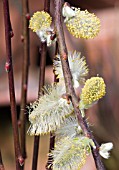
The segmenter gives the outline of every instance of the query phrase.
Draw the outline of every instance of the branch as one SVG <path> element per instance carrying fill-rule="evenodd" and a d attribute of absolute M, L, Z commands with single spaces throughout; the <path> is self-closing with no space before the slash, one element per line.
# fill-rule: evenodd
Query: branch
<path fill-rule="evenodd" d="M 50 145 L 49 152 L 50 154 L 51 150 L 54 150 L 55 140 L 55 136 L 52 135 L 52 132 L 50 135 Z M 46 165 L 46 170 L 52 170 L 52 166 L 51 166 L 53 161 L 53 157 L 48 157 L 48 161 Z"/>
<path fill-rule="evenodd" d="M 13 70 L 12 63 L 12 59 L 11 55 L 12 57 L 11 42 L 11 38 L 13 35 L 12 29 L 11 26 L 9 11 L 9 7 L 8 0 L 3 0 L 3 8 L 4 14 L 5 30 L 6 47 L 6 56 L 7 56 L 5 68 L 8 73 L 9 89 L 10 98 L 11 110 L 12 123 L 14 139 L 15 154 L 16 166 L 16 170 L 20 170 L 21 168 L 20 164 L 21 166 L 23 163 L 23 159 L 21 155 L 20 150 L 19 137 L 18 130 L 17 117 L 16 102 L 15 98 L 14 83 Z"/>
<path fill-rule="evenodd" d="M 40 64 L 40 68 L 39 72 L 40 70 L 39 79 L 39 84 L 38 97 L 40 97 L 42 87 L 44 86 L 45 78 L 45 69 L 46 61 L 47 47 L 46 43 L 41 43 L 41 57 Z M 33 155 L 32 166 L 32 170 L 37 170 L 38 155 L 39 145 L 40 136 L 35 136 L 34 139 L 34 144 Z M 44 5 L 44 11 L 49 12 L 50 10 L 50 0 L 45 0 Z"/>
<path fill-rule="evenodd" d="M 55 141 L 55 137 L 56 136 L 52 135 L 52 133 L 50 133 L 50 144 L 49 153 L 54 149 Z M 51 166 L 53 161 L 53 157 L 48 157 L 48 160 L 46 166 L 46 170 L 52 170 L 52 166 Z M 55 58 L 58 53 L 58 44 L 56 40 L 55 49 Z M 59 81 L 56 77 L 55 73 L 54 76 L 54 83 Z"/>
<path fill-rule="evenodd" d="M 93 139 L 94 142 L 97 148 L 98 149 L 93 149 L 92 151 L 94 158 L 96 166 L 98 170 L 103 170 L 105 169 L 101 161 L 100 154 L 99 156 L 98 150 L 99 146 L 95 139 L 94 138 L 85 120 L 85 119 L 82 118 L 78 105 L 79 105 L 78 99 L 75 93 L 72 82 L 72 77 L 71 72 L 69 67 L 68 58 L 68 54 L 65 42 L 64 34 L 63 29 L 63 24 L 61 15 L 62 11 L 63 1 L 61 0 L 55 0 L 55 26 L 58 42 L 59 47 L 59 51 L 61 58 L 62 65 L 63 69 L 64 76 L 66 88 L 66 91 L 69 96 L 71 96 L 71 100 L 73 105 L 75 114 L 76 114 L 80 125 L 85 135 L 92 139 Z"/>
<path fill-rule="evenodd" d="M 1 150 L 0 151 L 0 170 L 5 170 L 4 167 L 2 159 Z"/>
<path fill-rule="evenodd" d="M 21 102 L 20 119 L 20 136 L 21 148 L 21 152 L 24 159 L 26 158 L 26 137 L 25 133 L 26 125 L 25 127 L 26 123 L 26 119 L 25 110 L 27 102 L 27 97 L 28 83 L 29 61 L 29 42 L 30 44 L 29 39 L 29 28 L 28 28 L 30 16 L 29 13 L 29 9 L 28 0 L 22 0 L 22 26 L 23 34 L 22 32 L 23 36 L 22 38 L 23 46 L 23 57 L 22 62 L 23 60 L 22 67 L 23 65 L 22 70 L 23 70 L 22 73 L 22 77 L 21 94 Z M 22 168 L 24 169 L 24 165 Z"/>
<path fill-rule="evenodd" d="M 39 82 L 39 83 L 38 97 L 40 97 L 42 87 L 44 86 L 45 76 L 45 70 L 46 56 L 47 48 L 46 43 L 41 43 L 41 54 L 40 67 Z M 39 146 L 39 142 L 40 136 L 35 136 L 34 139 L 34 146 L 33 155 L 32 166 L 32 170 L 36 170 L 37 168 L 38 154 Z"/>

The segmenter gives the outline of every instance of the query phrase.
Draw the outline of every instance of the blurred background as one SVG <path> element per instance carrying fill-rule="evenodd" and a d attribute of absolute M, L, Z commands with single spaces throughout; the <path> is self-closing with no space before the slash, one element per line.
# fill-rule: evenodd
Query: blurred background
<path fill-rule="evenodd" d="M 110 142 L 110 141 L 114 143 L 114 148 L 111 152 L 111 157 L 107 160 L 103 160 L 105 164 L 107 170 L 119 170 L 119 131 L 118 133 L 119 125 L 119 65 L 119 51 L 118 53 L 119 45 L 119 0 L 79 0 L 70 0 L 66 2 L 68 2 L 73 6 L 79 7 L 83 10 L 86 9 L 90 12 L 94 12 L 101 20 L 101 30 L 99 34 L 95 39 L 91 40 L 87 40 L 77 39 L 73 37 L 68 32 L 64 25 L 65 32 L 65 36 L 68 50 L 70 51 L 75 50 L 80 51 L 86 58 L 87 63 L 89 67 L 90 76 L 94 76 L 98 75 L 103 77 L 105 81 L 106 85 L 106 95 L 99 103 L 89 110 L 87 112 L 87 116 L 90 122 L 92 130 L 96 138 L 99 143 L 106 142 Z M 11 170 L 15 170 L 14 156 L 13 139 L 11 122 L 10 109 L 9 98 L 8 83 L 7 74 L 5 71 L 4 67 L 6 60 L 6 52 L 4 30 L 4 22 L 2 0 L 0 0 L 0 44 L 0 147 L 2 152 L 4 164 L 6 169 Z M 15 82 L 15 89 L 18 114 L 20 110 L 21 82 L 22 65 L 23 53 L 23 45 L 21 41 L 22 29 L 22 5 L 20 0 L 9 0 L 10 6 L 10 11 L 11 21 L 14 33 L 14 37 L 12 39 L 12 46 L 13 62 Z M 40 57 L 40 41 L 36 34 L 30 31 L 30 65 L 29 72 L 28 95 L 28 103 L 33 101 L 37 98 L 38 90 L 39 65 Z M 53 56 L 54 52 L 54 47 L 48 48 L 46 66 L 46 83 L 50 83 L 53 82 L 52 61 Z M 26 169 L 31 169 L 31 162 L 33 147 L 33 137 L 27 136 L 27 154 L 28 158 L 26 162 Z M 31 15 L 35 12 L 43 9 L 44 0 L 36 1 L 29 0 L 30 14 Z M 39 170 L 43 170 L 43 167 L 41 167 L 40 162 L 44 163 L 46 160 L 46 152 L 42 146 L 43 157 L 39 159 Z M 51 11 L 52 17 L 54 10 L 53 1 L 51 1 Z M 49 136 L 45 136 L 41 139 L 47 143 L 45 148 L 48 148 L 48 144 L 45 139 Z M 29 124 L 27 122 L 27 129 Z"/>

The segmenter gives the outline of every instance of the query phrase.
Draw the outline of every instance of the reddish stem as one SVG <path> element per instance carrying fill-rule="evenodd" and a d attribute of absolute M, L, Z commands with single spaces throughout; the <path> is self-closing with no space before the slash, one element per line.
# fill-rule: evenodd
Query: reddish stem
<path fill-rule="evenodd" d="M 22 73 L 22 77 L 21 94 L 21 102 L 20 119 L 20 136 L 21 148 L 21 152 L 24 159 L 26 158 L 26 133 L 25 135 L 26 129 L 26 117 L 25 110 L 27 102 L 27 98 L 28 82 L 29 60 L 29 27 L 28 29 L 29 21 L 29 17 L 28 19 L 29 13 L 29 9 L 28 0 L 22 0 L 22 22 L 23 38 L 23 57 L 22 62 L 23 60 L 22 67 L 23 65 L 22 70 L 23 70 Z M 24 169 L 24 166 L 21 167 Z"/>
<path fill-rule="evenodd" d="M 6 63 L 8 63 L 9 67 L 10 68 L 7 68 L 8 77 L 9 85 L 10 102 L 11 106 L 11 111 L 12 123 L 14 139 L 15 156 L 16 164 L 16 170 L 20 170 L 21 168 L 20 164 L 22 159 L 22 163 L 23 161 L 23 159 L 21 155 L 20 149 L 19 136 L 18 132 L 17 117 L 16 102 L 15 98 L 14 81 L 13 71 L 12 62 L 12 58 L 11 41 L 11 31 L 12 33 L 10 18 L 9 11 L 9 7 L 8 0 L 3 0 L 4 19 L 5 27 L 5 31 L 6 47 L 6 54 L 7 60 L 6 58 Z"/>
<path fill-rule="evenodd" d="M 56 137 L 51 134 L 50 135 L 50 147 L 49 152 L 50 154 L 51 150 L 54 150 L 55 138 Z M 46 165 L 46 170 L 52 170 L 52 167 L 53 157 L 49 156 L 51 157 L 48 157 L 48 161 Z"/>
<path fill-rule="evenodd" d="M 68 58 L 68 54 L 65 42 L 64 34 L 63 29 L 62 15 L 61 17 L 63 2 L 65 1 L 61 0 L 55 0 L 55 26 L 57 37 L 59 49 L 59 54 L 60 52 L 61 59 L 63 70 L 65 82 L 66 87 L 67 95 L 71 96 L 71 100 L 73 105 L 75 114 L 76 114 L 80 125 L 85 135 L 92 139 L 94 142 L 97 148 L 99 147 L 98 143 L 97 143 L 92 134 L 88 126 L 86 120 L 82 118 L 78 105 L 79 105 L 77 96 L 76 95 L 73 86 L 72 81 L 72 77 L 71 72 L 69 67 Z M 98 170 L 103 170 L 105 169 L 100 157 L 100 156 L 97 149 L 93 149 L 92 151 L 94 158 L 96 166 Z"/>
<path fill-rule="evenodd" d="M 41 46 L 41 57 L 40 64 L 40 68 L 39 72 L 40 70 L 39 79 L 39 84 L 38 97 L 40 97 L 42 87 L 44 86 L 45 76 L 45 68 L 46 58 L 47 48 L 46 43 L 42 43 Z M 32 166 L 32 170 L 36 170 L 37 168 L 38 156 L 39 144 L 40 136 L 35 136 L 34 139 L 34 146 L 33 155 Z"/>
<path fill-rule="evenodd" d="M 51 150 L 55 149 L 54 148 L 55 142 L 55 136 L 52 135 L 52 132 L 50 135 L 50 145 L 49 152 L 50 154 Z M 46 165 L 46 169 L 48 170 L 52 170 L 52 165 L 51 167 L 53 160 L 53 158 L 52 157 L 48 157 L 48 161 Z M 56 40 L 55 49 L 55 54 L 54 59 L 58 53 L 58 44 Z M 59 81 L 59 79 L 57 79 L 55 73 L 54 75 L 54 83 Z"/>
<path fill-rule="evenodd" d="M 47 47 L 46 43 L 41 43 L 41 57 L 40 64 L 40 68 L 39 72 L 40 70 L 39 79 L 39 84 L 38 97 L 40 97 L 42 87 L 44 86 L 45 78 L 45 71 L 46 59 Z M 40 136 L 35 136 L 34 139 L 34 144 L 33 155 L 32 166 L 32 170 L 36 170 L 37 168 L 38 156 L 39 144 Z M 44 3 L 44 11 L 49 12 L 50 10 L 50 0 L 45 0 Z"/>

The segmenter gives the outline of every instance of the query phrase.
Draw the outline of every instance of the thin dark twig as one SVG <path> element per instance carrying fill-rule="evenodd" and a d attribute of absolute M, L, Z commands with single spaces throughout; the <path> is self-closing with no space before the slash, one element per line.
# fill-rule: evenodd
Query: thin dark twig
<path fill-rule="evenodd" d="M 61 58 L 61 59 L 63 70 L 65 82 L 67 94 L 71 97 L 71 99 L 74 109 L 75 114 L 76 114 L 81 127 L 85 135 L 92 139 L 93 139 L 94 142 L 97 148 L 98 149 L 93 149 L 92 151 L 94 158 L 96 166 L 98 170 L 103 170 L 105 169 L 100 157 L 99 153 L 98 152 L 99 146 L 95 139 L 94 138 L 88 126 L 86 121 L 82 117 L 80 111 L 78 107 L 78 99 L 75 93 L 72 82 L 72 77 L 71 72 L 69 67 L 68 58 L 68 54 L 65 42 L 64 34 L 63 29 L 63 25 L 61 13 L 62 13 L 63 0 L 55 0 L 55 26 L 58 42 L 59 47 L 59 51 Z"/>
<path fill-rule="evenodd" d="M 23 36 L 22 38 L 23 46 L 23 58 L 22 62 L 23 60 L 22 69 L 22 77 L 21 94 L 21 102 L 20 119 L 20 136 L 21 148 L 21 152 L 24 159 L 26 158 L 26 136 L 25 132 L 26 128 L 26 117 L 25 110 L 27 102 L 27 96 L 28 84 L 28 80 L 29 64 L 29 42 L 30 44 L 29 39 L 29 27 L 28 29 L 29 21 L 29 16 L 30 18 L 29 11 L 29 7 L 28 0 L 22 0 L 22 26 L 23 34 L 22 32 Z M 24 166 L 21 167 L 24 169 Z"/>
<path fill-rule="evenodd" d="M 12 32 L 10 21 L 9 8 L 8 0 L 3 0 L 4 19 L 5 25 L 5 31 L 6 47 L 6 54 L 7 60 L 6 58 L 6 63 L 5 67 L 7 72 L 8 72 L 9 88 L 10 99 L 11 109 L 12 124 L 13 130 L 14 140 L 15 154 L 16 166 L 16 170 L 20 170 L 21 168 L 21 164 L 23 164 L 23 159 L 21 155 L 20 148 L 19 137 L 18 130 L 17 117 L 16 102 L 15 98 L 14 81 L 13 71 L 12 62 L 12 58 L 11 41 L 11 36 L 14 35 L 10 33 Z"/>
<path fill-rule="evenodd" d="M 39 136 L 35 136 L 34 139 L 34 144 L 33 155 L 32 166 L 32 170 L 37 170 L 38 154 L 39 148 L 39 138 L 40 140 Z"/>
<path fill-rule="evenodd" d="M 50 144 L 49 153 L 54 149 L 55 141 L 55 135 L 52 135 L 52 132 L 50 135 Z M 51 157 L 48 157 L 48 161 L 46 165 L 46 169 L 48 170 L 52 170 L 52 167 L 53 157 L 49 156 Z M 54 59 L 58 53 L 58 44 L 56 40 L 55 49 L 55 56 Z M 59 80 L 59 78 L 58 80 L 55 74 L 54 75 L 54 83 L 58 82 Z"/>
<path fill-rule="evenodd" d="M 45 78 L 45 69 L 46 61 L 47 47 L 46 43 L 41 43 L 41 57 L 40 64 L 40 68 L 39 72 L 40 70 L 39 79 L 39 84 L 38 97 L 40 97 L 42 87 L 44 86 Z M 37 168 L 38 157 L 39 145 L 40 136 L 35 136 L 34 139 L 34 144 L 33 155 L 32 166 L 32 170 L 36 170 Z M 44 11 L 49 12 L 50 10 L 50 0 L 45 0 L 44 5 Z"/>
<path fill-rule="evenodd" d="M 45 0 L 44 5 L 44 11 L 49 12 L 50 12 L 50 0 Z"/>
<path fill-rule="evenodd" d="M 2 159 L 1 149 L 0 151 L 0 170 L 5 170 Z"/>
<path fill-rule="evenodd" d="M 49 152 L 50 154 L 51 150 L 55 149 L 54 148 L 55 142 L 55 136 L 51 134 L 50 135 L 50 147 Z M 46 170 L 52 170 L 52 167 L 53 157 L 49 156 L 51 157 L 48 157 L 48 161 L 46 165 Z"/>
<path fill-rule="evenodd" d="M 39 83 L 38 97 L 40 97 L 42 87 L 44 86 L 45 76 L 45 68 L 46 58 L 47 48 L 46 43 L 41 43 L 41 54 L 40 67 L 39 82 Z M 38 155 L 39 145 L 40 136 L 35 136 L 34 139 L 34 144 L 33 157 L 32 166 L 32 170 L 36 170 L 37 168 Z"/>

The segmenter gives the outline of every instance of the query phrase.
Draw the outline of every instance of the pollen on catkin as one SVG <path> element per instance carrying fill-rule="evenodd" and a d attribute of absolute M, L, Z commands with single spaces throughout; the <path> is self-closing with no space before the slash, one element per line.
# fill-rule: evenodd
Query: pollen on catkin
<path fill-rule="evenodd" d="M 31 135 L 38 135 L 45 134 L 56 131 L 56 129 L 60 127 L 61 123 L 64 121 L 66 116 L 70 115 L 73 110 L 73 107 L 71 103 L 69 104 L 68 105 L 67 100 L 62 98 L 62 96 L 65 92 L 66 93 L 64 86 L 60 86 L 60 85 L 55 84 L 53 85 L 45 86 L 43 89 L 44 95 L 43 95 L 36 101 L 34 103 L 30 105 L 29 112 L 29 120 L 31 124 L 28 130 L 28 133 Z"/>
<path fill-rule="evenodd" d="M 61 124 L 60 129 L 59 127 L 55 133 L 55 137 L 56 135 L 55 141 L 56 141 L 62 138 L 67 137 L 73 138 L 81 134 L 82 134 L 82 130 L 79 124 L 78 123 L 77 117 L 73 114 L 69 116 L 64 120 L 63 124 Z"/>
<path fill-rule="evenodd" d="M 66 137 L 56 142 L 54 150 L 52 150 L 51 154 L 49 155 L 53 157 L 53 169 L 56 170 L 80 170 L 81 167 L 85 164 L 87 156 L 88 155 L 90 154 L 90 146 L 89 143 L 85 142 L 85 137 L 73 138 Z M 89 149 L 87 149 L 88 147 Z"/>
<path fill-rule="evenodd" d="M 81 109 L 85 108 L 84 109 L 89 107 L 91 105 L 96 102 L 105 95 L 106 91 L 106 86 L 104 82 L 103 78 L 99 77 L 93 77 L 89 79 L 85 82 L 84 88 L 83 86 L 82 91 L 80 97 L 81 100 L 79 106 Z"/>
<path fill-rule="evenodd" d="M 33 32 L 36 32 L 40 30 L 48 29 L 50 27 L 52 20 L 52 18 L 47 12 L 43 11 L 38 11 L 34 13 L 30 20 L 29 28 L 33 30 Z"/>
<path fill-rule="evenodd" d="M 86 63 L 85 57 L 81 57 L 81 53 L 79 52 L 73 51 L 75 52 L 68 52 L 68 56 L 69 66 L 72 74 L 74 87 L 78 87 L 81 84 L 85 82 L 85 78 L 88 74 L 88 67 Z M 59 80 L 60 81 L 64 80 L 63 72 L 60 58 L 60 55 L 57 55 L 53 62 L 54 70 L 54 71 L 56 75 Z"/>
<path fill-rule="evenodd" d="M 67 19 L 66 26 L 67 28 L 72 35 L 77 38 L 81 38 L 88 39 L 93 38 L 97 36 L 100 30 L 100 22 L 99 18 L 92 13 L 89 13 L 86 9 L 85 11 L 81 11 L 80 8 L 74 8 L 75 14 L 75 16 L 71 18 L 70 17 L 68 21 Z"/>

